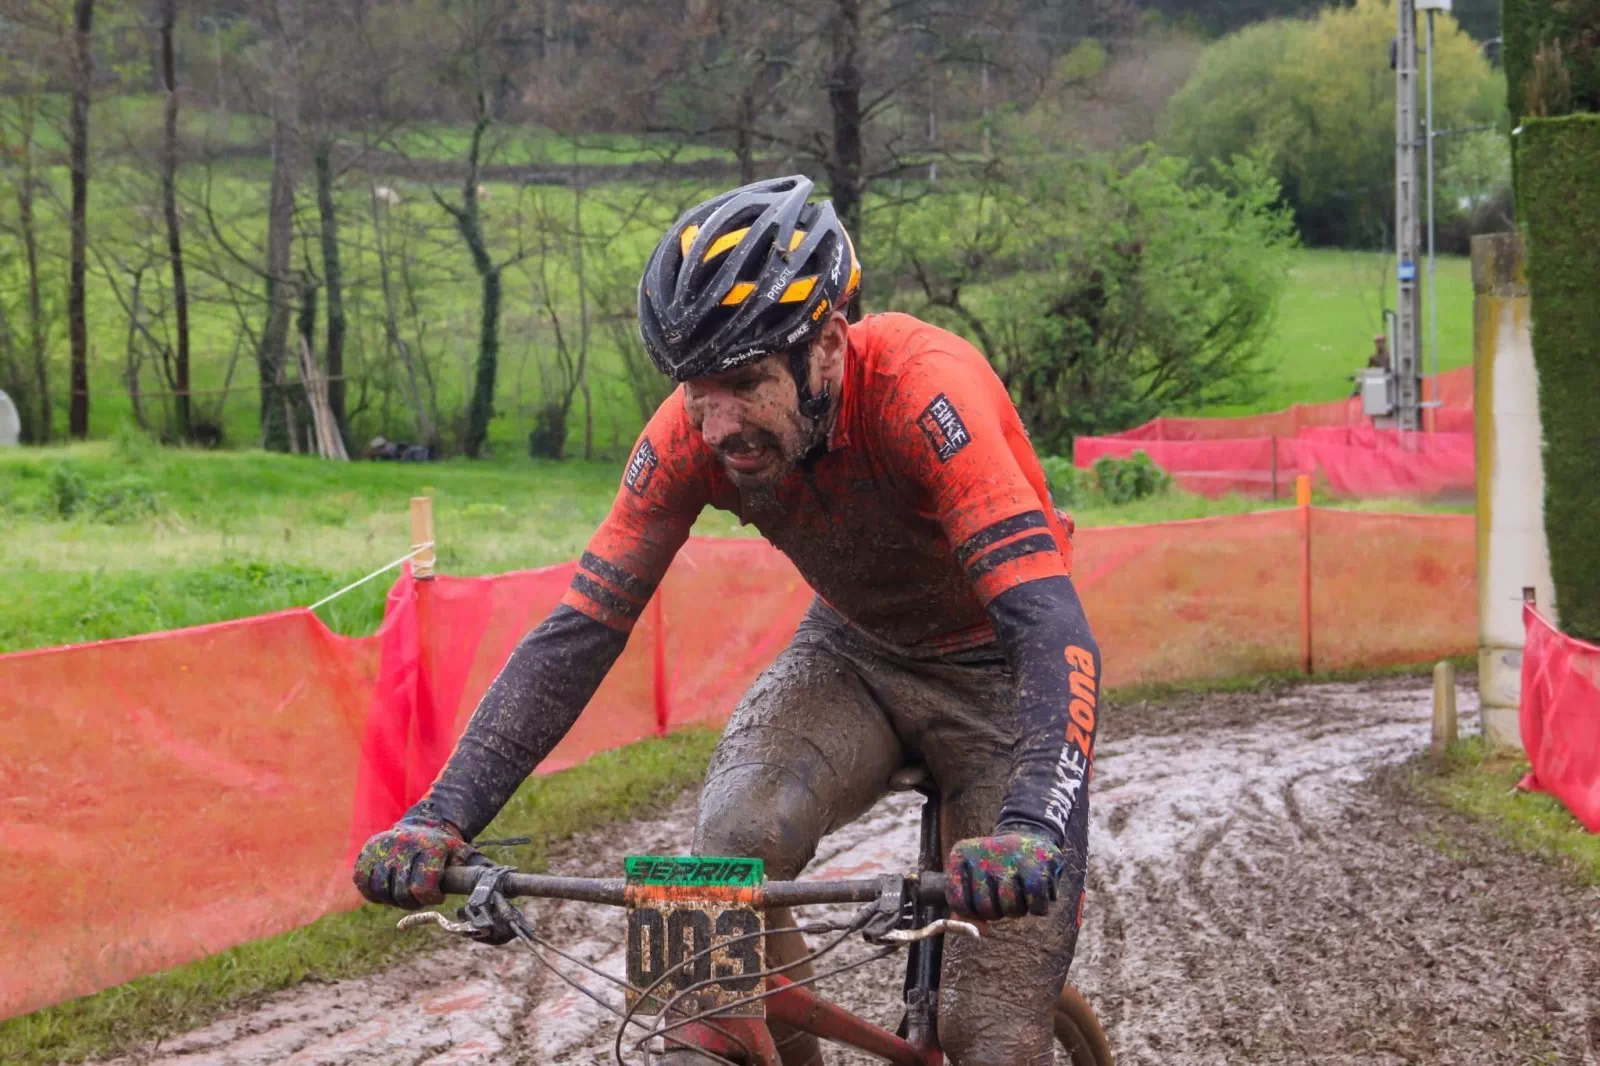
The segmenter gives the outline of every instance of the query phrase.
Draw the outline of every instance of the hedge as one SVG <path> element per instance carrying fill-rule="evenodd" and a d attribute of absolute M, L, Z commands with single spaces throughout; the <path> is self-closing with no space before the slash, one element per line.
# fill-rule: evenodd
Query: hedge
<path fill-rule="evenodd" d="M 1525 120 L 1519 142 L 1519 217 L 1527 229 L 1528 270 L 1533 302 L 1533 337 L 1544 438 L 1545 522 L 1558 610 L 1563 630 L 1576 637 L 1600 641 L 1600 113 Z"/>
<path fill-rule="evenodd" d="M 1509 112 L 1517 122 L 1530 113 L 1552 115 L 1583 111 L 1600 111 L 1600 4 L 1594 0 L 1502 0 L 1502 58 L 1507 77 Z M 1540 47 L 1559 41 L 1570 86 L 1569 100 L 1546 100 L 1543 107 L 1528 108 L 1527 88 Z"/>

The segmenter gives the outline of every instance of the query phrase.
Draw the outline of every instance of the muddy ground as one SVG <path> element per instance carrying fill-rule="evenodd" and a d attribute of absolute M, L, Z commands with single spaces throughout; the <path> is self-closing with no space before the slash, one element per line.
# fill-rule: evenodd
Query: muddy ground
<path fill-rule="evenodd" d="M 1550 866 L 1510 853 L 1475 825 L 1412 799 L 1399 766 L 1427 742 L 1430 690 L 1418 679 L 1311 686 L 1264 694 L 1221 694 L 1150 706 L 1110 707 L 1104 717 L 1093 794 L 1089 904 L 1073 979 L 1102 1013 L 1122 1064 L 1567 1064 L 1600 1066 L 1600 894 Z M 609 1062 L 613 1027 L 604 1013 L 521 951 L 463 944 L 368 979 L 301 988 L 121 1062 L 170 1066 L 503 1063 L 572 1066 Z M 808 876 L 847 876 L 904 865 L 915 852 L 916 803 L 895 796 L 826 842 Z M 595 875 L 593 856 L 679 852 L 691 837 L 692 794 L 650 819 L 575 841 L 557 850 L 552 870 Z M 610 972 L 621 972 L 621 913 L 565 904 L 534 904 L 529 910 L 545 936 Z M 881 1023 L 897 1019 L 898 964 L 890 959 L 828 985 L 833 998 Z M 1463 692 L 1464 719 L 1474 723 L 1475 695 Z M 837 1066 L 867 1061 L 836 1055 Z"/>

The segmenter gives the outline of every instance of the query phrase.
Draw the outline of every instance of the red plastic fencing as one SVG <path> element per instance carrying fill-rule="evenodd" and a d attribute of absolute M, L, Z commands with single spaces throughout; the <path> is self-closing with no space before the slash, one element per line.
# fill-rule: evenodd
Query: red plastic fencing
<path fill-rule="evenodd" d="M 13 1015 L 217 952 L 244 941 L 289 930 L 352 902 L 344 844 L 360 761 L 362 727 L 377 674 L 378 642 L 332 635 L 310 611 L 299 610 L 147 637 L 0 656 L 0 867 L 7 871 L 0 916 L 0 1017 Z"/>
<path fill-rule="evenodd" d="M 1331 494 L 1349 498 L 1410 497 L 1473 493 L 1475 486 L 1471 369 L 1462 368 L 1427 382 L 1426 397 L 1439 399 L 1442 407 L 1426 410 L 1430 433 L 1405 435 L 1372 429 L 1358 399 L 1297 406 L 1269 414 L 1236 418 L 1160 418 L 1114 436 L 1078 438 L 1074 446 L 1074 464 L 1087 470 L 1101 457 L 1127 458 L 1142 450 L 1183 489 L 1214 497 L 1230 493 L 1273 498 L 1289 493 L 1298 474 L 1320 477 Z"/>
<path fill-rule="evenodd" d="M 1530 605 L 1523 608 L 1526 636 L 1522 672 L 1522 699 L 1519 715 L 1521 737 L 1532 767 L 1520 786 L 1526 789 L 1547 791 L 1557 797 L 1590 833 L 1600 833 L 1600 647 L 1563 635 Z"/>
<path fill-rule="evenodd" d="M 359 901 L 347 879 L 351 849 L 420 795 L 442 764 L 471 711 L 518 639 L 557 602 L 574 569 L 569 565 L 489 577 L 397 581 L 379 635 L 356 640 L 333 635 L 307 610 L 120 641 L 0 656 L 0 863 L 14 874 L 0 914 L 0 1017 L 18 1014 L 294 927 Z M 1076 577 L 1105 655 L 1109 685 L 1299 669 L 1308 632 L 1317 668 L 1416 660 L 1468 652 L 1476 645 L 1473 521 L 1470 516 L 1399 516 L 1311 510 L 1276 512 L 1148 526 L 1084 529 L 1077 532 Z M 748 684 L 789 639 L 811 594 L 787 560 L 761 540 L 695 540 L 682 551 L 606 683 L 540 772 L 567 767 L 594 753 L 687 723 L 724 721 Z"/>

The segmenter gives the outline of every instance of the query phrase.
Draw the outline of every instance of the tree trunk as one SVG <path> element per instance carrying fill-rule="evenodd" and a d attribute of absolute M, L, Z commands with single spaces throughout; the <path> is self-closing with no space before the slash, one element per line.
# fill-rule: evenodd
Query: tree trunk
<path fill-rule="evenodd" d="M 488 252 L 482 231 L 478 190 L 482 139 L 490 126 L 491 118 L 486 94 L 480 91 L 477 98 L 478 114 L 469 148 L 468 171 L 463 187 L 461 209 L 449 208 L 468 247 L 481 281 L 481 311 L 479 352 L 464 444 L 465 455 L 477 459 L 483 448 L 493 411 L 493 398 L 496 382 L 499 344 L 499 321 L 502 291 L 501 268 L 495 265 Z"/>
<path fill-rule="evenodd" d="M 37 233 L 34 211 L 34 191 L 32 98 L 26 102 L 23 129 L 23 173 L 17 188 L 19 219 L 27 269 L 29 326 L 33 361 L 35 399 L 38 405 L 37 442 L 48 443 L 52 437 L 53 411 L 50 396 L 45 322 L 43 313 Z"/>
<path fill-rule="evenodd" d="M 282 387 L 287 346 L 297 286 L 290 274 L 291 247 L 293 234 L 294 178 L 291 150 L 292 128 L 286 116 L 279 114 L 274 121 L 273 146 L 273 167 L 270 182 L 266 264 L 266 317 L 258 350 L 262 446 L 270 451 L 288 451 L 291 445 L 285 412 L 287 400 Z"/>
<path fill-rule="evenodd" d="M 862 139 L 860 97 L 862 78 L 858 63 L 860 32 L 860 0 L 835 0 L 832 22 L 831 47 L 832 66 L 829 77 L 828 94 L 833 123 L 833 143 L 827 167 L 832 201 L 842 223 L 858 246 L 861 238 L 861 203 Z M 859 297 L 850 304 L 849 315 L 852 320 L 859 318 L 861 301 Z"/>
<path fill-rule="evenodd" d="M 75 0 L 73 84 L 70 125 L 71 215 L 71 244 L 69 274 L 68 313 L 71 350 L 71 397 L 69 413 L 69 432 L 74 438 L 85 439 L 88 431 L 89 404 L 87 362 L 87 334 L 85 293 L 88 184 L 89 180 L 88 145 L 88 115 L 93 76 L 92 31 L 94 0 Z"/>
<path fill-rule="evenodd" d="M 326 295 L 327 339 L 325 355 L 328 402 L 336 426 L 347 451 L 350 447 L 350 434 L 345 406 L 346 400 L 343 360 L 347 325 L 343 300 L 342 276 L 330 141 L 324 140 L 318 144 L 314 157 Z"/>
<path fill-rule="evenodd" d="M 163 0 L 161 30 L 161 69 L 166 97 L 162 160 L 162 190 L 172 277 L 176 324 L 175 409 L 175 435 L 181 440 L 190 439 L 192 422 L 190 388 L 190 338 L 188 298 L 176 193 L 176 179 L 178 155 L 178 118 L 179 102 L 176 79 L 174 35 L 178 0 Z"/>
<path fill-rule="evenodd" d="M 735 134 L 735 151 L 739 166 L 741 185 L 748 185 L 756 181 L 753 136 L 756 116 L 754 85 L 747 82 L 740 93 Z M 757 75 L 751 74 L 751 80 Z"/>

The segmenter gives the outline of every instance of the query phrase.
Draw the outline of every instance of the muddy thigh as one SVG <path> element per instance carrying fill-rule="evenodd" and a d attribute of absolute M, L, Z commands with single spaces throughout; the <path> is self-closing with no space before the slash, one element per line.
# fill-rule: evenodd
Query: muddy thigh
<path fill-rule="evenodd" d="M 794 642 L 754 684 L 732 716 L 710 764 L 701 798 L 694 844 L 695 854 L 762 858 L 770 880 L 793 880 L 812 858 L 823 835 L 861 816 L 885 790 L 889 776 L 902 762 L 901 744 L 851 664 L 812 640 L 804 625 Z M 812 1066 L 822 1061 L 815 1038 L 774 1023 L 772 1030 L 786 1066 Z M 767 938 L 765 965 L 772 967 L 796 961 L 808 951 L 800 933 Z M 785 907 L 768 911 L 769 927 L 792 926 L 795 920 Z M 795 979 L 811 976 L 810 966 L 789 971 Z"/>
<path fill-rule="evenodd" d="M 1001 651 L 991 646 L 932 661 L 909 659 L 874 644 L 852 629 L 838 628 L 831 633 L 831 647 L 850 660 L 905 747 L 907 760 L 924 762 L 938 785 L 942 800 L 942 844 L 946 852 L 958 840 L 993 833 L 1010 780 L 1017 724 L 1015 683 Z M 1053 1012 L 1074 953 L 1086 850 L 1088 807 L 1086 796 L 1069 818 L 1068 864 L 1060 883 L 1058 903 L 1049 916 L 991 923 L 980 941 L 946 938 L 939 1011 L 939 1038 L 952 1066 L 1048 1066 L 1053 1060 Z"/>

